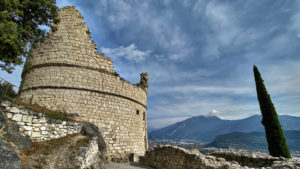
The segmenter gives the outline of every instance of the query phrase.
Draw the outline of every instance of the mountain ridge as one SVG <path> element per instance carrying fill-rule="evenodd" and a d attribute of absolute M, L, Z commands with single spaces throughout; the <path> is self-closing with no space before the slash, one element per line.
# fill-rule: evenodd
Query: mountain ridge
<path fill-rule="evenodd" d="M 246 133 L 258 131 L 259 132 L 264 132 L 263 124 L 262 126 L 261 122 L 262 116 L 260 115 L 254 115 L 243 119 L 235 120 L 223 120 L 218 117 L 214 116 L 195 116 L 162 128 L 149 132 L 149 139 L 154 140 L 171 140 L 176 141 L 185 140 L 201 142 L 206 143 L 213 141 L 216 136 L 228 133 L 235 132 L 242 132 Z M 300 126 L 296 124 L 300 124 L 300 117 L 295 116 L 283 115 L 278 116 L 283 129 L 284 130 L 300 130 Z"/>

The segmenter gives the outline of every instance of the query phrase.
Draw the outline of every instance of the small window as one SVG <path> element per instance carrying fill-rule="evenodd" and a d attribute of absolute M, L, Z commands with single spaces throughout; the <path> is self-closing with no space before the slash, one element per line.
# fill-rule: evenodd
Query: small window
<path fill-rule="evenodd" d="M 145 122 L 145 112 L 143 112 L 143 119 Z"/>
<path fill-rule="evenodd" d="M 139 115 L 139 110 L 136 110 L 136 115 Z"/>

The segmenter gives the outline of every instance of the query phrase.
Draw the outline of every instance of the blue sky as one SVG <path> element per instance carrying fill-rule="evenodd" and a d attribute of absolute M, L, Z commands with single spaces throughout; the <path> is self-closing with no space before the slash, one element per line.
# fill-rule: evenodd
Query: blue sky
<path fill-rule="evenodd" d="M 278 113 L 291 115 L 300 116 L 300 60 L 300 0 L 263 0 L 259 1 L 249 0 L 224 1 L 168 0 L 87 0 L 83 1 L 65 0 L 57 0 L 57 6 L 74 5 L 83 15 L 84 19 L 92 33 L 92 37 L 101 52 L 114 59 L 114 67 L 121 76 L 133 83 L 139 82 L 139 72 L 149 72 L 148 123 L 149 128 L 158 128 L 193 116 L 204 115 L 216 115 L 225 119 L 238 119 L 259 113 L 259 106 L 257 101 L 252 68 L 254 64 L 258 66 Z M 0 76 L 19 86 L 21 69 L 17 68 L 11 76 L 1 71 Z"/>

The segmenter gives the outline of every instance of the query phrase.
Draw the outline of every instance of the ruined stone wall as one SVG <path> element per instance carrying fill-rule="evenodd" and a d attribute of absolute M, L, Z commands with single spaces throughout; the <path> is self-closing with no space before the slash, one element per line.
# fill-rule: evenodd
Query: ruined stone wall
<path fill-rule="evenodd" d="M 17 123 L 20 128 L 20 131 L 25 135 L 29 136 L 32 140 L 37 141 L 42 141 L 55 139 L 67 136 L 68 135 L 80 133 L 82 125 L 81 123 L 72 122 L 68 121 L 63 121 L 55 119 L 51 119 L 43 114 L 28 109 L 23 106 L 17 105 L 12 103 L 8 101 L 4 101 L 0 103 L 0 106 L 5 109 L 4 113 L 7 118 Z"/>
<path fill-rule="evenodd" d="M 53 110 L 57 110 L 66 113 L 79 115 L 80 120 L 85 120 L 96 124 L 101 130 L 110 151 L 111 158 L 122 158 L 127 156 L 131 153 L 143 154 L 147 148 L 147 135 L 146 112 L 147 90 L 148 85 L 147 78 L 147 74 L 142 74 L 140 84 L 132 84 L 120 77 L 114 70 L 112 63 L 112 59 L 105 57 L 104 53 L 99 53 L 95 44 L 91 39 L 89 31 L 80 13 L 73 7 L 65 7 L 59 10 L 60 23 L 57 26 L 57 31 L 51 32 L 45 40 L 32 49 L 24 67 L 20 89 L 20 98 L 24 101 L 31 103 L 35 103 Z"/>
<path fill-rule="evenodd" d="M 245 169 L 241 166 L 239 164 L 227 161 L 223 158 L 218 158 L 211 156 L 207 156 L 202 154 L 196 150 L 188 150 L 181 148 L 173 146 L 157 146 L 152 149 L 148 150 L 144 156 L 140 158 L 140 163 L 144 165 L 150 166 L 154 168 L 161 169 L 238 169 Z"/>

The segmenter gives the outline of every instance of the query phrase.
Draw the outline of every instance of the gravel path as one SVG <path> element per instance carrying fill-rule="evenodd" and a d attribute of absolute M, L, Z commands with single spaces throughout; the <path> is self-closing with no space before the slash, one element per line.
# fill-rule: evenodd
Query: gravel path
<path fill-rule="evenodd" d="M 115 163 L 111 162 L 110 164 L 109 162 L 107 169 L 152 169 L 152 168 L 144 166 L 139 165 L 135 163 Z"/>

